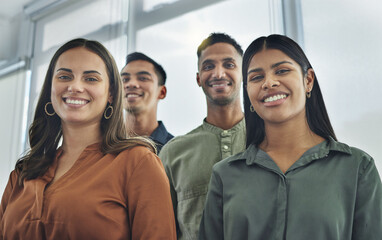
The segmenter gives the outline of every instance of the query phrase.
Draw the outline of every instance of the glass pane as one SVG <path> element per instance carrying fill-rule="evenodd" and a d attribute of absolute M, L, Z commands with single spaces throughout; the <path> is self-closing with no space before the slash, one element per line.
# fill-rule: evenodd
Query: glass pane
<path fill-rule="evenodd" d="M 114 0 L 110 1 L 106 0 L 100 0 L 96 1 L 93 1 L 78 8 L 73 9 L 63 10 L 59 13 L 55 13 L 52 20 L 46 23 L 44 27 L 44 34 L 42 50 L 43 52 L 54 46 L 60 45 L 73 38 L 82 36 L 101 30 L 103 26 L 115 24 L 122 20 L 122 13 L 122 11 L 124 15 L 129 11 L 123 12 L 123 0 Z M 124 20 L 127 16 L 123 16 Z"/>
<path fill-rule="evenodd" d="M 197 60 L 196 50 L 199 44 L 212 32 L 225 32 L 237 40 L 242 46 L 244 50 L 249 44 L 253 40 L 257 37 L 270 34 L 270 30 L 268 1 L 237 0 L 235 1 L 224 1 L 181 16 L 177 18 L 146 28 L 138 32 L 137 37 L 137 50 L 145 53 L 160 63 L 166 70 L 168 77 L 166 84 L 167 88 L 167 97 L 159 103 L 158 118 L 164 121 L 166 127 L 172 134 L 177 135 L 184 134 L 202 123 L 202 121 L 206 115 L 206 101 L 202 89 L 196 84 Z"/>
<path fill-rule="evenodd" d="M 332 123 L 339 140 L 358 147 L 366 151 L 375 158 L 380 172 L 382 172 L 382 129 L 380 125 L 382 121 L 382 106 L 379 102 L 379 96 L 382 85 L 380 70 L 380 65 L 382 61 L 382 49 L 379 44 L 382 37 L 382 23 L 380 13 L 382 9 L 382 2 L 378 0 L 370 0 L 366 2 L 351 0 L 323 0 L 319 1 L 311 0 L 303 0 L 302 5 L 305 39 L 305 47 L 307 55 L 314 67 L 321 86 Z"/>
<path fill-rule="evenodd" d="M 146 11 L 151 11 L 156 9 L 163 5 L 170 4 L 179 1 L 183 1 L 181 0 L 143 0 L 143 10 Z"/>
<path fill-rule="evenodd" d="M 36 38 L 34 48 L 34 55 L 32 67 L 32 75 L 31 90 L 29 102 L 31 103 L 29 109 L 28 124 L 30 124 L 38 97 L 44 80 L 48 65 L 54 53 L 61 45 L 70 40 L 77 37 L 83 37 L 98 41 L 104 44 L 115 58 L 118 67 L 122 69 L 127 50 L 127 43 L 126 36 L 124 35 L 126 23 L 127 4 L 126 0 L 99 0 L 95 1 L 79 1 L 72 4 L 41 19 L 36 22 Z"/>

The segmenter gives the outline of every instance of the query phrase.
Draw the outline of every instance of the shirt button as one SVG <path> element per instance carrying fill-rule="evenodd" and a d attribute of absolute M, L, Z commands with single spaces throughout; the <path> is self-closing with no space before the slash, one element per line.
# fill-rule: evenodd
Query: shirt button
<path fill-rule="evenodd" d="M 227 147 L 229 146 L 225 145 L 222 147 L 226 150 L 229 148 Z"/>

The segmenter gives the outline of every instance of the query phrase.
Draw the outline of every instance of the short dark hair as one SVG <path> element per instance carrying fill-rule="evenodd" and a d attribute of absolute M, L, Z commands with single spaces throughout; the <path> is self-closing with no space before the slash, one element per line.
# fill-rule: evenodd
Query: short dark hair
<path fill-rule="evenodd" d="M 265 128 L 263 119 L 255 112 L 251 112 L 250 109 L 251 103 L 246 89 L 247 85 L 247 72 L 251 61 L 254 55 L 259 52 L 266 49 L 276 49 L 281 51 L 299 64 L 305 77 L 309 69 L 313 69 L 305 54 L 299 45 L 291 39 L 282 35 L 273 34 L 266 37 L 260 37 L 253 41 L 246 50 L 243 57 L 242 73 L 243 79 L 243 88 L 244 108 L 246 124 L 246 132 L 247 136 L 246 145 L 247 147 L 252 144 L 257 145 L 263 141 L 265 136 Z M 336 140 L 335 134 L 329 119 L 323 98 L 316 75 L 314 73 L 314 84 L 311 93 L 311 97 L 306 99 L 305 108 L 307 121 L 311 130 L 318 135 L 326 139 L 330 137 Z"/>
<path fill-rule="evenodd" d="M 160 86 L 165 85 L 166 81 L 166 73 L 162 66 L 155 61 L 151 58 L 144 54 L 140 52 L 135 52 L 128 54 L 126 58 L 126 62 L 125 66 L 131 62 L 139 60 L 146 61 L 152 64 L 153 64 L 155 72 L 157 75 L 159 81 L 158 82 L 158 83 Z"/>
<path fill-rule="evenodd" d="M 243 51 L 241 47 L 236 41 L 236 40 L 232 38 L 232 37 L 225 33 L 211 33 L 207 38 L 202 41 L 197 50 L 198 61 L 198 63 L 201 55 L 201 52 L 211 45 L 218 43 L 227 43 L 233 46 L 240 55 L 241 56 L 243 56 Z"/>

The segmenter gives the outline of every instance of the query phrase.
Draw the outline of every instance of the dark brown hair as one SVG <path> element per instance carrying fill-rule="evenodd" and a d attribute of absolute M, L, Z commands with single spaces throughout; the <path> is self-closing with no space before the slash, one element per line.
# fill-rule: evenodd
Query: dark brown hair
<path fill-rule="evenodd" d="M 278 49 L 298 63 L 301 68 L 304 75 L 305 76 L 312 67 L 306 56 L 300 46 L 290 38 L 282 35 L 273 34 L 266 37 L 260 37 L 253 41 L 246 50 L 243 57 L 242 76 L 243 74 L 243 88 L 244 108 L 246 124 L 246 132 L 247 136 L 246 145 L 247 147 L 252 144 L 257 145 L 263 141 L 265 136 L 265 128 L 263 119 L 255 112 L 250 111 L 251 102 L 250 102 L 246 87 L 247 85 L 247 71 L 252 58 L 257 53 L 265 49 Z M 336 140 L 336 137 L 328 116 L 323 98 L 316 75 L 314 75 L 314 84 L 311 93 L 311 97 L 306 99 L 305 109 L 307 121 L 311 131 L 328 140 L 329 136 Z"/>
<path fill-rule="evenodd" d="M 144 54 L 140 52 L 134 52 L 129 54 L 128 54 L 126 58 L 126 62 L 125 66 L 129 64 L 131 62 L 139 60 L 145 61 L 150 63 L 154 66 L 155 72 L 158 78 L 158 85 L 161 86 L 165 85 L 167 76 L 166 77 L 166 73 L 162 66 L 151 58 Z"/>
<path fill-rule="evenodd" d="M 66 43 L 57 50 L 50 62 L 45 78 L 35 111 L 34 119 L 29 129 L 29 139 L 30 149 L 25 156 L 21 157 L 16 163 L 15 170 L 19 172 L 19 184 L 22 184 L 24 180 L 34 179 L 42 175 L 48 170 L 49 166 L 53 163 L 58 145 L 62 136 L 61 120 L 56 114 L 53 116 L 48 116 L 44 110 L 46 103 L 51 102 L 51 93 L 53 73 L 58 58 L 65 52 L 74 48 L 84 48 L 98 55 L 104 61 L 107 71 L 109 79 L 109 91 L 113 99 L 112 105 L 113 109 L 113 115 L 108 119 L 102 118 L 101 123 L 101 132 L 102 136 L 101 151 L 105 154 L 111 153 L 116 154 L 126 149 L 136 146 L 144 146 L 150 149 L 151 151 L 156 152 L 155 146 L 149 139 L 141 137 L 131 137 L 127 138 L 123 115 L 123 108 L 122 99 L 123 91 L 121 79 L 114 59 L 107 49 L 100 42 L 78 38 L 70 41 Z"/>

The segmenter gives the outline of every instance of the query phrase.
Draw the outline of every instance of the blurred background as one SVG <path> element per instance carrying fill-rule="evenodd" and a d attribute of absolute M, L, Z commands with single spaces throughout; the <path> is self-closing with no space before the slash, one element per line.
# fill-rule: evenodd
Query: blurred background
<path fill-rule="evenodd" d="M 382 173 L 382 106 L 378 96 L 382 89 L 382 49 L 381 45 L 382 33 L 382 1 L 376 0 L 213 0 L 0 0 L 0 112 L 0 152 L 4 155 L 0 159 L 0 189 L 1 195 L 7 182 L 9 174 L 18 158 L 28 149 L 27 131 L 33 117 L 35 105 L 51 58 L 56 50 L 64 43 L 74 38 L 83 37 L 102 42 L 112 53 L 120 70 L 124 65 L 126 54 L 135 51 L 141 51 L 159 62 L 166 70 L 168 77 L 166 84 L 168 91 L 167 97 L 159 103 L 158 119 L 163 120 L 168 130 L 174 135 L 182 135 L 201 124 L 206 114 L 206 106 L 204 94 L 196 83 L 197 61 L 196 50 L 201 41 L 212 32 L 224 32 L 234 37 L 242 46 L 244 50 L 255 38 L 273 33 L 284 34 L 296 40 L 304 49 L 317 75 L 330 117 L 339 141 L 361 148 L 374 157 L 380 173 Z"/>

